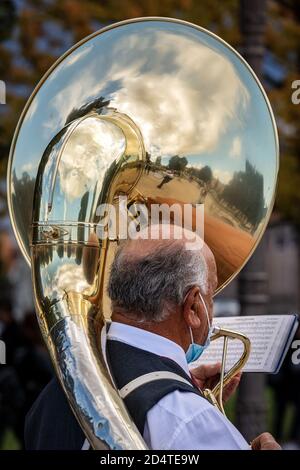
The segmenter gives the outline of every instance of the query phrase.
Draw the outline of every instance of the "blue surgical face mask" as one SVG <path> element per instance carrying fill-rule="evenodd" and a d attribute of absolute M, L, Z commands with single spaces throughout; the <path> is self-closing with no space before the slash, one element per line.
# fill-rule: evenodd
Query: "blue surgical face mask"
<path fill-rule="evenodd" d="M 209 330 L 208 328 L 208 334 L 205 342 L 204 345 L 200 345 L 194 342 L 193 335 L 191 327 L 190 326 L 191 343 L 187 351 L 186 352 L 186 358 L 188 363 L 191 363 L 197 360 L 208 346 L 209 346 L 210 342 L 210 339 L 213 331 L 213 327 L 210 324 L 210 322 L 207 308 L 205 303 L 200 293 L 199 292 L 199 296 L 203 304 L 207 318 Z"/>

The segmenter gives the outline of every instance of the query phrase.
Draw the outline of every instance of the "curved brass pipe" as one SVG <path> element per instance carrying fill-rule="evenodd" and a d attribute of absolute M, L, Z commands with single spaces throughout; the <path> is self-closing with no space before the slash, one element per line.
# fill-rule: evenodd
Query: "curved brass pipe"
<path fill-rule="evenodd" d="M 104 307 L 102 301 L 104 289 L 104 270 L 110 243 L 109 239 L 99 240 L 97 232 L 103 225 L 96 212 L 102 201 L 114 203 L 114 194 L 124 191 L 130 192 L 140 174 L 139 162 L 144 158 L 143 142 L 137 129 L 128 117 L 112 110 L 108 110 L 103 114 L 92 112 L 70 123 L 48 146 L 41 161 L 35 189 L 32 231 L 31 256 L 32 275 L 36 307 L 39 323 L 59 379 L 79 423 L 94 449 L 145 449 L 146 445 L 130 417 L 114 385 L 106 365 L 105 358 L 100 346 L 100 333 L 104 325 Z M 81 189 L 79 180 L 77 187 L 68 186 L 73 164 L 80 167 L 80 161 L 76 161 L 76 148 L 78 141 L 92 147 L 94 153 L 94 172 L 88 178 L 83 173 L 82 178 L 87 180 Z M 101 159 L 101 142 L 113 137 L 117 153 L 112 160 L 104 169 Z M 136 165 L 125 182 L 123 174 L 128 160 L 136 161 Z M 105 178 L 109 174 L 108 185 Z"/>
<path fill-rule="evenodd" d="M 204 395 L 213 405 L 217 406 L 224 415 L 226 414 L 223 405 L 223 392 L 224 388 L 231 380 L 245 365 L 249 357 L 251 350 L 251 343 L 248 337 L 241 333 L 219 327 L 214 327 L 214 333 L 212 336 L 211 341 L 217 340 L 223 337 L 224 339 L 222 359 L 220 378 L 220 380 L 211 391 L 208 387 L 203 391 Z M 235 340 L 240 340 L 243 344 L 244 348 L 240 358 L 230 369 L 226 374 L 225 372 L 228 341 L 228 339 Z"/>

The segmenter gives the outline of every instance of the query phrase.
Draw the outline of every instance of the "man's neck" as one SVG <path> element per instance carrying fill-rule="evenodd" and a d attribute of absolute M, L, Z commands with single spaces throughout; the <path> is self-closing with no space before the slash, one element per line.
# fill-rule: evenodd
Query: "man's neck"
<path fill-rule="evenodd" d="M 186 351 L 186 346 L 185 342 L 182 337 L 183 329 L 183 325 L 181 325 L 181 318 L 176 313 L 172 314 L 172 321 L 168 318 L 169 319 L 159 322 L 139 322 L 126 316 L 120 312 L 114 311 L 112 315 L 111 320 L 117 322 L 145 330 L 146 331 L 157 334 L 170 340 L 176 343 L 180 346 Z"/>

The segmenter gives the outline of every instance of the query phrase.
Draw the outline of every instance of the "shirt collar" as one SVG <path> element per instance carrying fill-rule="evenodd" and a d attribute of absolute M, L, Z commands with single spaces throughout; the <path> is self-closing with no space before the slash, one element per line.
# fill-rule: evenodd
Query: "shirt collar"
<path fill-rule="evenodd" d="M 108 339 L 117 340 L 138 348 L 170 359 L 174 361 L 190 376 L 190 373 L 183 348 L 174 342 L 164 337 L 139 328 L 116 322 L 111 322 L 107 336 Z"/>

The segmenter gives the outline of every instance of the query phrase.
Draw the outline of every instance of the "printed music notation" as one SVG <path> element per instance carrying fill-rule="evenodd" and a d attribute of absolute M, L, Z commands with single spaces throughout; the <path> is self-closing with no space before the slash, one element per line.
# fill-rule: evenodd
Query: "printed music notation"
<path fill-rule="evenodd" d="M 248 336 L 251 342 L 251 352 L 248 360 L 243 370 L 245 372 L 268 372 L 273 373 L 278 371 L 281 364 L 291 342 L 298 324 L 298 319 L 296 315 L 260 315 L 262 316 L 219 317 L 214 319 L 214 325 L 242 333 Z M 208 349 L 202 355 L 197 364 L 205 364 L 221 362 L 223 349 L 223 337 L 217 340 L 212 341 Z M 233 340 L 229 339 L 226 364 L 226 371 L 230 369 L 237 361 L 240 357 L 243 351 L 243 344 L 238 340 Z M 196 364 L 195 362 L 191 367 Z"/>

